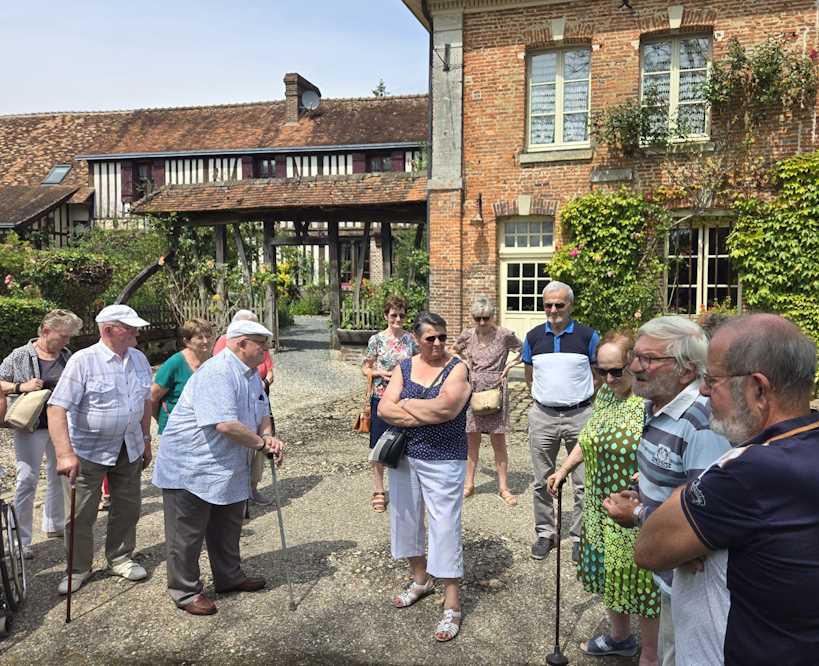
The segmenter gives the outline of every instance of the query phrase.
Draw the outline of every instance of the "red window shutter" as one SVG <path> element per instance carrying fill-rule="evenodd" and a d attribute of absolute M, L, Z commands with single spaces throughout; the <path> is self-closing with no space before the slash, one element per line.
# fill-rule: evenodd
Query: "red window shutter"
<path fill-rule="evenodd" d="M 286 156 L 282 155 L 275 155 L 275 170 L 276 178 L 286 178 Z"/>
<path fill-rule="evenodd" d="M 245 179 L 251 179 L 253 176 L 253 167 L 252 158 L 248 156 L 244 156 L 241 158 L 242 178 Z"/>
<path fill-rule="evenodd" d="M 121 183 L 122 201 L 126 203 L 132 202 L 134 200 L 135 196 L 133 180 L 133 163 L 125 161 L 121 165 Z"/>
<path fill-rule="evenodd" d="M 165 185 L 165 165 L 164 160 L 154 160 L 152 164 L 152 178 L 155 187 L 159 188 Z"/>
<path fill-rule="evenodd" d="M 394 151 L 391 153 L 392 171 L 395 172 L 405 172 L 405 156 L 403 151 Z"/>
<path fill-rule="evenodd" d="M 362 153 L 353 153 L 353 174 L 366 173 L 366 156 Z"/>

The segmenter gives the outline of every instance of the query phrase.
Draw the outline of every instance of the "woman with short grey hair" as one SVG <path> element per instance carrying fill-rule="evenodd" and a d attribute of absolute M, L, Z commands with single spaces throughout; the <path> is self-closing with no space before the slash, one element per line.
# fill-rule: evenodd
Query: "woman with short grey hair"
<path fill-rule="evenodd" d="M 474 299 L 470 310 L 475 323 L 474 327 L 465 329 L 457 339 L 452 350 L 466 361 L 470 369 L 470 382 L 474 392 L 500 388 L 502 403 L 501 410 L 493 414 L 476 415 L 470 407 L 467 413 L 468 457 L 467 472 L 464 487 L 464 497 L 469 497 L 475 493 L 475 480 L 482 434 L 488 434 L 493 448 L 498 479 L 498 490 L 500 498 L 509 506 L 516 506 L 517 500 L 508 485 L 508 458 L 506 450 L 506 433 L 510 430 L 507 378 L 509 370 L 521 360 L 522 341 L 511 330 L 498 326 L 495 321 L 495 306 L 493 300 L 481 294 Z M 515 354 L 509 361 L 509 353 Z"/>
<path fill-rule="evenodd" d="M 16 487 L 14 501 L 24 558 L 33 558 L 32 541 L 34 500 L 44 454 L 46 458 L 47 491 L 43 508 L 42 528 L 48 537 L 62 537 L 65 525 L 65 516 L 62 486 L 57 474 L 55 451 L 48 432 L 47 412 L 44 408 L 34 433 L 16 429 L 14 435 L 16 461 Z M 66 346 L 71 338 L 79 333 L 84 322 L 76 315 L 68 310 L 56 309 L 47 313 L 38 329 L 38 337 L 15 349 L 0 363 L 0 389 L 4 403 L 6 395 L 19 395 L 43 389 L 53 390 L 71 354 Z"/>

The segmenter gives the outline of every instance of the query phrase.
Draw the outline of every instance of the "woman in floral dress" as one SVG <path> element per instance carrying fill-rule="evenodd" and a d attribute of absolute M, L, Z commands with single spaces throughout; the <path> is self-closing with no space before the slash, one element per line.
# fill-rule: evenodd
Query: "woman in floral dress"
<path fill-rule="evenodd" d="M 632 378 L 627 372 L 627 355 L 634 343 L 632 334 L 615 332 L 606 335 L 598 348 L 596 373 L 606 381 L 597 394 L 592 415 L 580 433 L 579 442 L 563 464 L 547 481 L 551 493 L 556 496 L 563 481 L 577 465 L 585 461 L 586 485 L 578 576 L 587 592 L 601 595 L 608 612 L 611 633 L 600 635 L 580 645 L 585 654 L 596 656 L 611 655 L 634 656 L 639 648 L 636 638 L 630 631 L 630 615 L 639 615 L 642 646 L 639 666 L 656 666 L 659 619 L 659 595 L 650 571 L 637 568 L 634 559 L 634 547 L 638 534 L 638 528 L 623 528 L 610 519 L 602 504 L 604 499 L 631 486 L 637 470 L 636 452 L 641 436 L 644 419 L 644 401 L 631 393 Z"/>
<path fill-rule="evenodd" d="M 497 325 L 494 318 L 495 310 L 494 304 L 486 296 L 478 296 L 470 309 L 476 326 L 464 330 L 455 342 L 453 350 L 466 361 L 470 369 L 470 381 L 474 392 L 500 387 L 502 395 L 502 408 L 500 412 L 487 415 L 475 415 L 471 408 L 467 411 L 468 459 L 464 491 L 465 498 L 475 494 L 475 478 L 482 434 L 488 434 L 493 448 L 498 481 L 499 496 L 509 506 L 516 506 L 517 500 L 508 487 L 508 458 L 506 450 L 506 433 L 510 430 L 507 379 L 508 371 L 520 361 L 521 340 L 510 330 Z M 509 352 L 515 355 L 510 361 Z"/>
<path fill-rule="evenodd" d="M 378 404 L 392 375 L 392 370 L 403 360 L 411 357 L 417 353 L 418 347 L 412 334 L 404 329 L 403 325 L 406 320 L 407 305 L 405 300 L 398 296 L 391 296 L 384 303 L 384 315 L 388 325 L 386 329 L 377 333 L 370 338 L 362 368 L 362 372 L 372 384 L 372 393 L 370 401 L 371 413 L 370 448 L 373 448 L 381 435 L 390 426 L 377 416 Z M 384 466 L 373 462 L 373 492 L 371 502 L 374 511 L 380 513 L 384 512 L 388 503 L 384 485 Z"/>

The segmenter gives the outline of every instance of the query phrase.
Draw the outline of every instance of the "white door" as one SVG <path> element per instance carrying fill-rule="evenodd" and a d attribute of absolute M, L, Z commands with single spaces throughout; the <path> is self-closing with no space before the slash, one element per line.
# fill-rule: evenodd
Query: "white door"
<path fill-rule="evenodd" d="M 550 280 L 547 268 L 554 251 L 554 224 L 552 218 L 510 218 L 498 224 L 500 305 L 500 324 L 516 332 L 519 338 L 523 339 L 528 331 L 539 323 L 546 322 L 543 311 L 542 292 Z"/>

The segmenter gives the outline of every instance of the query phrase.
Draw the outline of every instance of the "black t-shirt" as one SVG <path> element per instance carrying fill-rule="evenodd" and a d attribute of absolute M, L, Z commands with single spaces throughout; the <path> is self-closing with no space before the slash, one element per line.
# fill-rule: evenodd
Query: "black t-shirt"
<path fill-rule="evenodd" d="M 730 598 L 724 642 L 725 665 L 741 666 L 787 664 L 791 666 L 814 666 L 819 663 L 819 428 L 766 444 L 772 438 L 798 428 L 819 422 L 819 413 L 784 421 L 765 430 L 746 447 L 732 451 L 687 486 L 681 500 L 686 517 L 703 544 L 712 550 L 727 550 L 726 584 Z"/>
<path fill-rule="evenodd" d="M 38 361 L 40 377 L 43 381 L 43 388 L 46 389 L 54 390 L 64 368 L 64 363 L 62 355 L 53 360 L 45 360 L 38 357 Z M 38 429 L 43 429 L 48 427 L 47 418 L 47 409 L 43 408 L 38 424 Z"/>

